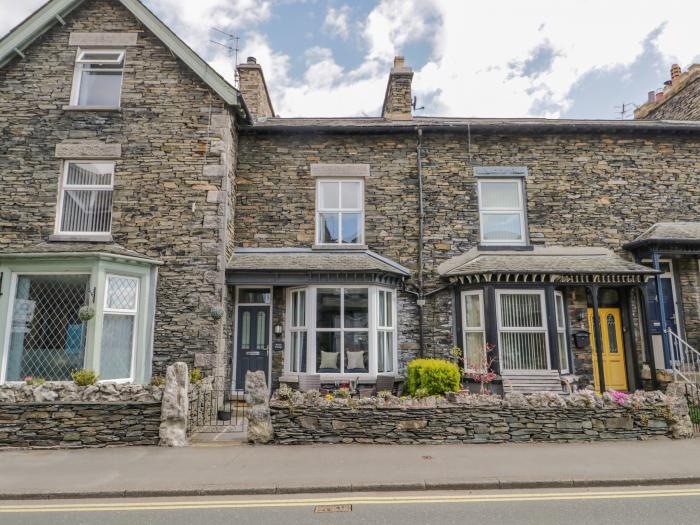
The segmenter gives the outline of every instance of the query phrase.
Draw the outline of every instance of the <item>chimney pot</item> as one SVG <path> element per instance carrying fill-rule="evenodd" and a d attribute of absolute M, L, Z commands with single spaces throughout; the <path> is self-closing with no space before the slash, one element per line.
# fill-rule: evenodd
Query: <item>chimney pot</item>
<path fill-rule="evenodd" d="M 405 66 L 405 60 L 404 56 L 395 56 L 394 61 L 394 68 L 398 69 L 399 68 L 404 68 Z"/>
<path fill-rule="evenodd" d="M 677 64 L 673 64 L 671 68 L 671 81 L 674 85 L 681 75 L 682 72 L 680 66 Z"/>
<path fill-rule="evenodd" d="M 255 57 L 250 56 L 248 57 L 247 58 L 247 63 L 250 64 L 257 64 L 257 61 Z"/>
<path fill-rule="evenodd" d="M 662 91 L 658 91 L 655 96 L 655 100 L 658 102 L 659 101 L 663 98 L 664 94 L 664 92 Z"/>
<path fill-rule="evenodd" d="M 656 98 L 656 92 L 652 90 L 648 92 L 648 97 L 647 102 L 654 102 Z"/>

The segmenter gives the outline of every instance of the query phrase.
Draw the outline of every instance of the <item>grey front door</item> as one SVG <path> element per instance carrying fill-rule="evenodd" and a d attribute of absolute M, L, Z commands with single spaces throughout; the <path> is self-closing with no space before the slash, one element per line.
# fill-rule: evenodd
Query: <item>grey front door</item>
<path fill-rule="evenodd" d="M 254 306 L 240 305 L 238 311 L 236 353 L 236 389 L 243 390 L 245 383 L 245 376 L 247 371 L 264 371 L 267 380 L 268 367 L 270 306 Z"/>

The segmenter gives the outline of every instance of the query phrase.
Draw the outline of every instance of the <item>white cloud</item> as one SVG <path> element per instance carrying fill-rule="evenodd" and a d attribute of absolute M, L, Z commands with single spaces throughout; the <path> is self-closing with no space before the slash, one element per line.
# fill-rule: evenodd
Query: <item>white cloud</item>
<path fill-rule="evenodd" d="M 21 2 L 14 2 L 7 0 L 0 0 L 0 38 L 20 22 L 43 4 L 46 0 L 24 0 Z"/>
<path fill-rule="evenodd" d="M 350 7 L 346 5 L 339 8 L 330 7 L 327 12 L 324 20 L 323 29 L 328 33 L 332 35 L 336 35 L 342 39 L 347 39 L 350 34 L 350 22 L 349 18 L 350 14 Z"/>

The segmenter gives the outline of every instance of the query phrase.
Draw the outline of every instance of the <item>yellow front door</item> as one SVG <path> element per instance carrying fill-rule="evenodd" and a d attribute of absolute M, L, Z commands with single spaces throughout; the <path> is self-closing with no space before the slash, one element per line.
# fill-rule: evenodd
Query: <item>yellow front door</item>
<path fill-rule="evenodd" d="M 598 308 L 603 346 L 603 365 L 606 390 L 627 391 L 628 387 L 625 363 L 624 347 L 622 333 L 621 312 L 620 308 Z M 592 361 L 596 390 L 600 389 L 598 366 L 593 319 L 593 309 L 589 307 L 588 312 L 590 339 L 592 351 Z"/>

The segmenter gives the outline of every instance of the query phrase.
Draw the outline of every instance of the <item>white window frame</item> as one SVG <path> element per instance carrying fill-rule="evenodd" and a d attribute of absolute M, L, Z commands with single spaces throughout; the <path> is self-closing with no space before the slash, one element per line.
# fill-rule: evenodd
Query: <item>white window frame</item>
<path fill-rule="evenodd" d="M 301 371 L 302 366 L 301 357 L 301 352 L 292 364 L 293 350 L 293 346 L 295 338 L 301 338 L 301 334 L 306 334 L 306 368 L 308 372 L 309 350 L 310 344 L 309 340 L 308 305 L 308 290 L 305 288 L 295 288 L 289 290 L 287 311 L 289 314 L 287 317 L 287 330 L 290 335 L 287 355 L 285 361 L 285 371 L 292 373 L 306 373 Z M 297 325 L 293 317 L 295 308 L 298 308 L 298 298 L 302 293 L 304 296 L 304 323 Z"/>
<path fill-rule="evenodd" d="M 541 289 L 498 289 L 496 292 L 496 308 L 497 318 L 498 340 L 499 361 L 502 373 L 517 374 L 536 374 L 540 373 L 545 374 L 551 372 L 551 361 L 547 317 L 546 300 L 545 291 Z M 502 341 L 502 333 L 544 333 L 545 349 L 547 369 L 505 369 L 502 352 L 503 348 Z M 542 325 L 538 327 L 504 327 L 502 321 L 502 306 L 501 295 L 538 295 L 540 298 Z"/>
<path fill-rule="evenodd" d="M 523 178 L 487 177 L 477 179 L 478 191 L 479 220 L 480 228 L 480 244 L 492 246 L 518 246 L 527 245 L 528 239 L 526 229 L 526 216 L 524 192 L 524 182 Z M 519 214 L 521 240 L 486 240 L 484 237 L 484 215 L 511 215 L 516 213 Z M 517 184 L 519 206 L 515 208 L 500 207 L 494 208 L 484 208 L 482 201 L 482 185 L 490 183 L 502 183 L 504 182 L 512 182 Z"/>
<path fill-rule="evenodd" d="M 139 278 L 131 276 L 112 273 L 105 274 L 105 288 L 103 308 L 101 322 L 101 331 L 104 325 L 104 317 L 107 315 L 120 315 L 133 317 L 133 323 L 131 353 L 130 372 L 128 378 L 117 378 L 104 380 L 104 381 L 120 383 L 129 383 L 134 381 L 134 369 L 136 354 L 136 343 L 138 331 L 138 325 L 139 317 L 138 312 L 141 282 Z M 115 278 L 136 281 L 135 304 L 133 309 L 119 309 L 108 307 L 110 278 Z M 97 359 L 96 368 L 99 375 L 103 348 L 102 345 L 104 340 L 101 336 L 99 358 Z"/>
<path fill-rule="evenodd" d="M 560 361 L 560 371 L 563 373 L 570 373 L 569 360 L 569 355 L 567 331 L 566 320 L 566 303 L 563 292 L 555 291 L 554 294 L 555 305 L 554 303 L 556 325 L 557 329 L 557 341 L 558 347 L 563 340 L 564 348 L 558 348 Z M 562 308 L 560 320 L 560 314 L 558 306 L 558 300 L 561 300 L 561 306 Z M 561 362 L 562 355 L 566 358 L 566 362 Z"/>
<path fill-rule="evenodd" d="M 119 94 L 119 101 L 115 108 L 121 107 L 121 98 L 125 65 L 126 49 L 102 48 L 78 48 L 75 63 L 70 103 L 73 107 L 91 107 L 79 105 L 80 95 L 80 90 L 82 86 L 82 73 L 84 69 L 84 65 L 93 63 L 110 64 L 115 64 L 115 66 L 121 63 L 122 66 L 102 71 L 121 71 Z M 118 59 L 98 61 L 83 58 L 86 53 L 118 53 Z"/>
<path fill-rule="evenodd" d="M 377 347 L 376 352 L 377 374 L 396 374 L 396 356 L 397 352 L 396 343 L 396 298 L 395 291 L 383 288 L 379 288 L 375 290 L 376 300 L 376 343 Z M 379 346 L 378 342 L 380 335 L 385 339 L 391 341 L 392 349 L 391 370 L 383 371 L 379 371 Z M 391 315 L 391 323 L 383 325 L 379 324 L 380 304 L 380 295 L 384 293 L 385 320 Z M 387 360 L 386 357 L 386 347 L 385 349 L 384 362 L 386 367 Z M 391 300 L 387 301 L 387 295 L 390 295 Z"/>
<path fill-rule="evenodd" d="M 316 193 L 315 236 L 316 244 L 328 246 L 338 246 L 336 245 L 352 246 L 363 245 L 365 237 L 365 183 L 364 179 L 358 178 L 323 178 L 319 177 L 316 181 Z M 360 214 L 360 237 L 357 243 L 346 243 L 342 242 L 343 235 L 342 228 L 342 217 L 343 213 Z M 339 219 L 338 230 L 338 242 L 323 243 L 320 229 L 320 216 L 325 213 L 333 213 L 337 214 Z M 359 183 L 361 196 L 359 208 L 342 208 L 342 183 L 349 183 L 347 182 Z M 339 183 L 339 204 L 338 208 L 321 208 L 321 193 L 320 189 L 322 183 Z"/>
<path fill-rule="evenodd" d="M 66 160 L 63 164 L 63 170 L 59 186 L 59 202 L 57 208 L 57 213 L 54 231 L 55 235 L 78 236 L 107 236 L 111 234 L 113 221 L 113 208 L 115 168 L 115 162 L 111 161 L 94 161 L 83 159 L 81 160 Z M 62 227 L 65 197 L 67 191 L 83 191 L 104 192 L 108 191 L 112 193 L 112 209 L 110 210 L 109 227 L 108 231 L 94 232 L 63 231 Z M 72 164 L 91 164 L 111 167 L 111 183 L 108 185 L 80 185 L 67 183 L 69 169 Z"/>
<path fill-rule="evenodd" d="M 377 340 L 378 326 L 378 290 L 392 292 L 392 309 L 394 326 L 393 333 L 393 372 L 380 372 L 387 375 L 398 375 L 398 347 L 397 290 L 379 286 L 347 283 L 332 285 L 313 285 L 287 289 L 287 298 L 285 346 L 286 350 L 284 372 L 294 375 L 312 374 L 319 373 L 323 380 L 362 378 L 373 378 L 378 374 L 377 366 L 378 362 L 377 356 L 378 346 Z M 317 332 L 338 332 L 341 328 L 332 328 L 316 329 L 317 290 L 322 289 L 341 289 L 341 301 L 344 301 L 343 289 L 368 289 L 368 328 L 350 329 L 344 331 L 368 332 L 368 373 L 348 372 L 322 373 L 317 371 L 316 364 L 317 360 L 316 337 Z M 306 373 L 292 372 L 290 366 L 292 333 L 291 326 L 291 292 L 305 289 L 306 293 L 307 358 Z M 344 338 L 341 331 L 341 343 L 344 351 Z M 339 367 L 343 371 L 344 359 Z M 340 324 L 344 326 L 344 318 Z"/>
<path fill-rule="evenodd" d="M 476 372 L 481 371 L 467 367 L 467 333 L 482 333 L 482 346 L 484 354 L 486 353 L 486 336 L 484 312 L 484 297 L 483 290 L 469 290 L 461 292 L 462 326 L 462 345 L 464 364 L 464 370 L 467 372 Z M 480 320 L 480 326 L 476 327 L 468 327 L 467 324 L 466 300 L 467 296 L 479 296 Z"/>

